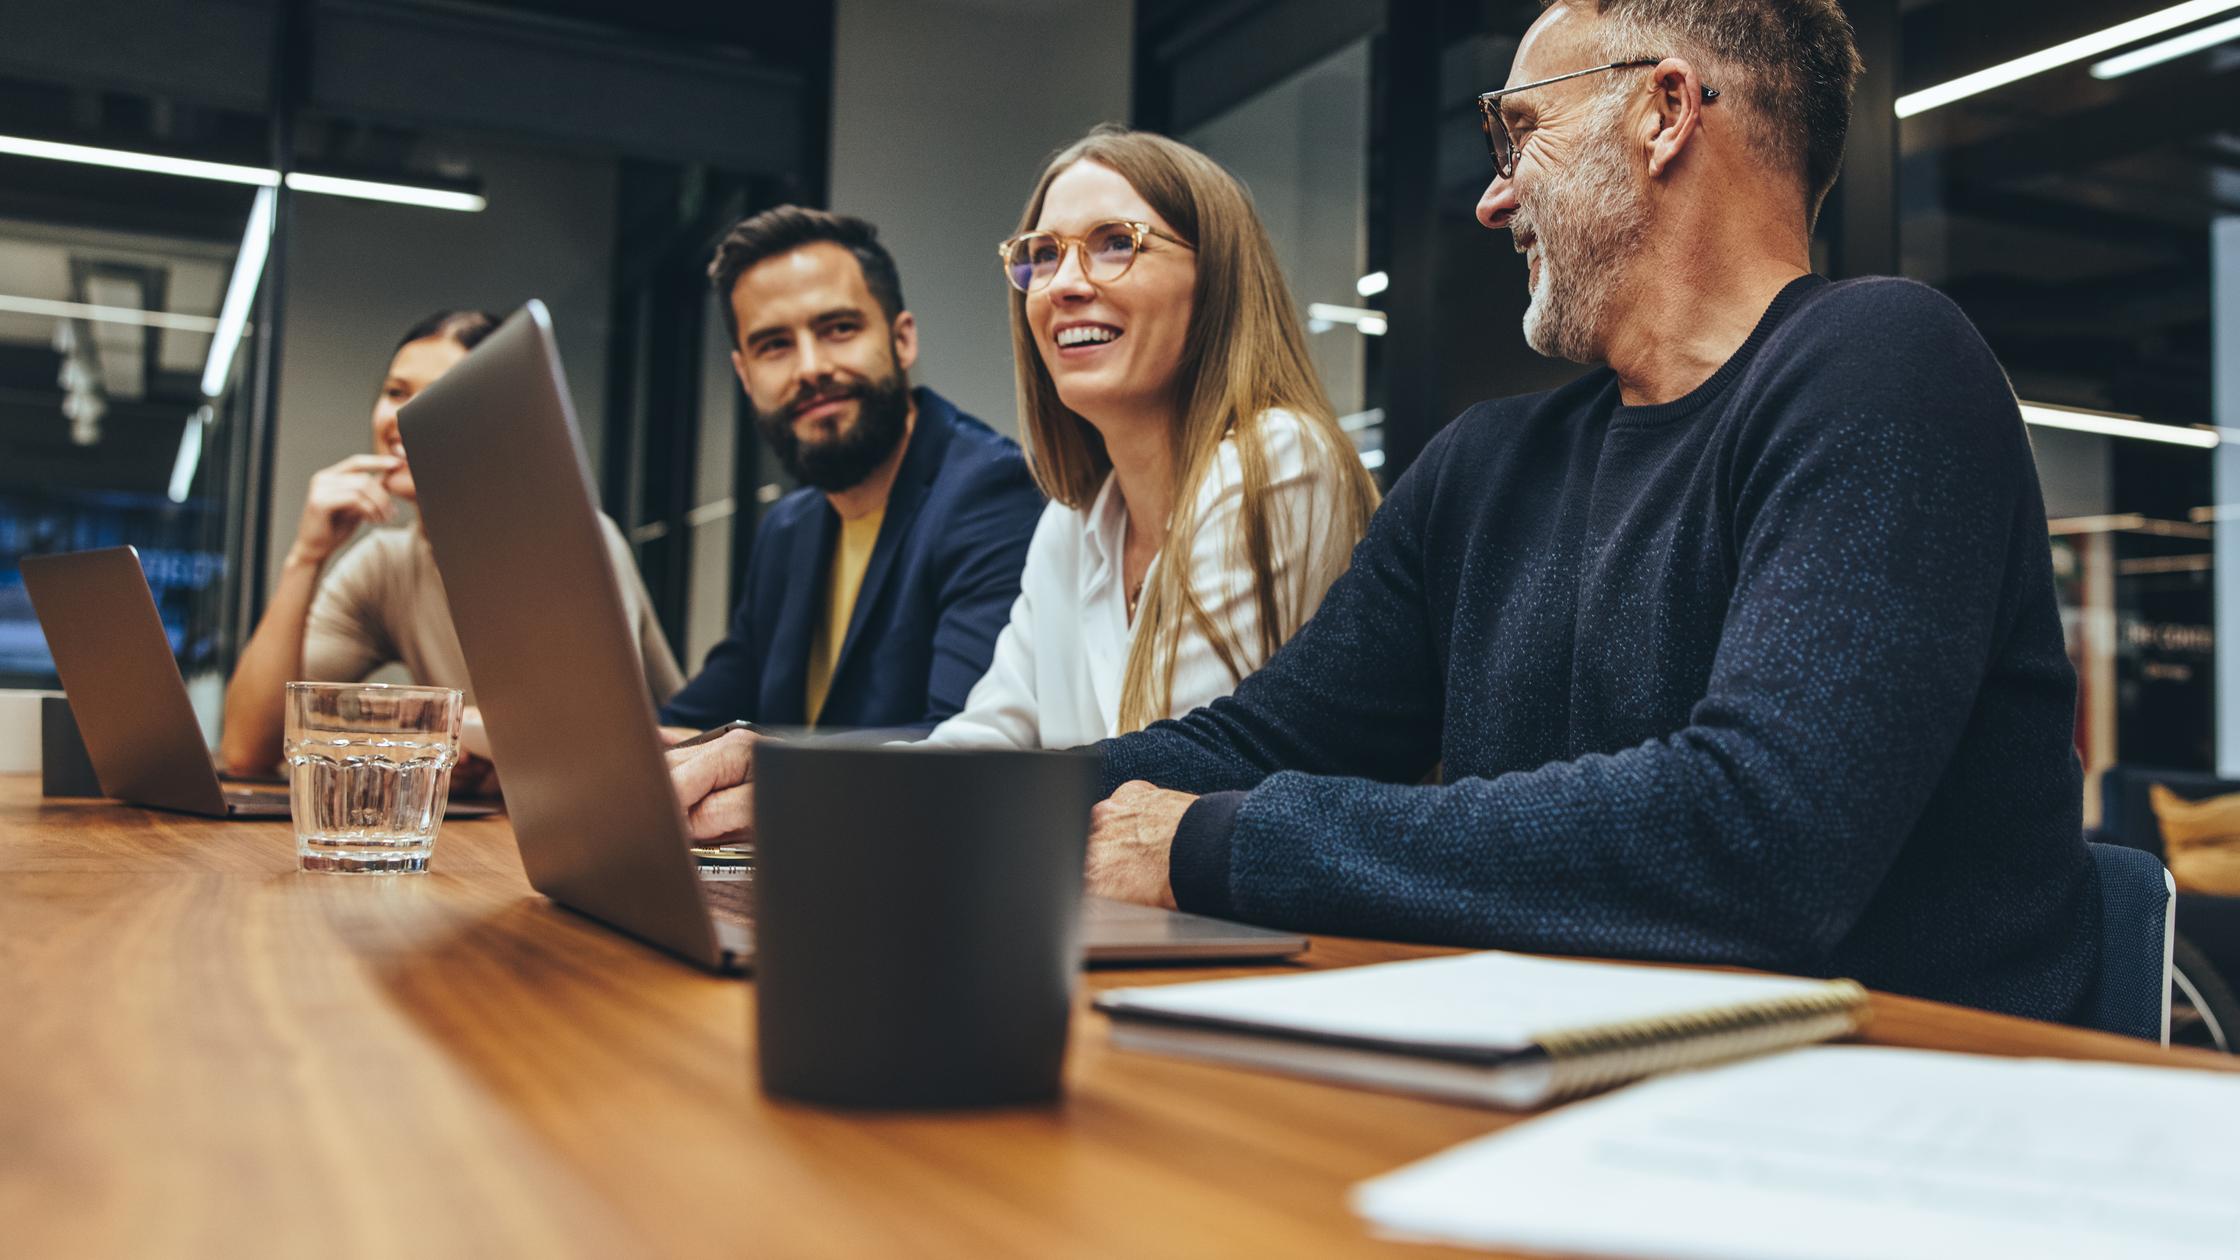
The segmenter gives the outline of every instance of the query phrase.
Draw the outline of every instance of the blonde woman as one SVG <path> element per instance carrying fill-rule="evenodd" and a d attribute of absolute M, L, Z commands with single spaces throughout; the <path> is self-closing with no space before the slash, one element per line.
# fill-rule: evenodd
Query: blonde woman
<path fill-rule="evenodd" d="M 1165 137 L 1102 126 L 1049 162 L 1001 259 L 1009 285 L 1023 434 L 1036 480 L 1051 501 L 1036 528 L 1013 614 L 964 710 L 935 729 L 929 742 L 956 746 L 1065 748 L 1129 732 L 1225 696 L 1305 623 L 1341 571 L 1377 502 L 1377 490 L 1339 426 L 1307 355 L 1304 335 L 1266 232 L 1239 181 L 1202 153 Z"/>
<path fill-rule="evenodd" d="M 1305 623 L 1346 563 L 1378 500 L 1375 487 L 1338 425 L 1306 353 L 1304 336 L 1264 229 L 1239 182 L 1206 156 L 1169 138 L 1101 127 L 1050 161 L 1001 257 L 1009 283 L 1023 431 L 1031 469 L 1050 502 L 1036 526 L 1012 614 L 963 710 L 934 729 L 927 742 L 960 747 L 1068 748 L 1133 731 L 1225 696 Z M 673 783 L 695 841 L 751 838 L 755 734 L 738 732 L 670 754 Z"/>

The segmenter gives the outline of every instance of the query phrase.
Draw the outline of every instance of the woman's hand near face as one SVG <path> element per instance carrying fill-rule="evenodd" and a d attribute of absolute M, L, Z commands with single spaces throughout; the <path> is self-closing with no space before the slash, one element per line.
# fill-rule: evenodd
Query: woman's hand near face
<path fill-rule="evenodd" d="M 402 466 L 403 460 L 389 455 L 355 455 L 322 470 L 312 477 L 294 545 L 297 560 L 321 562 L 339 548 L 363 522 L 386 523 L 394 517 L 394 498 L 384 486 L 385 479 Z"/>

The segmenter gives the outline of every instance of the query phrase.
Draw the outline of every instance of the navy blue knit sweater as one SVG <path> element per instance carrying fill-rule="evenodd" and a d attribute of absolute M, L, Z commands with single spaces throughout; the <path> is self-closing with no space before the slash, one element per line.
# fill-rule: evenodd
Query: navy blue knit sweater
<path fill-rule="evenodd" d="M 2079 768 L 2071 744 L 2075 681 L 2060 629 L 2039 487 L 2014 398 L 1989 349 L 1959 310 L 1932 289 L 1904 281 L 1803 278 L 1785 288 L 1732 360 L 1681 400 L 1628 408 L 1607 369 L 1554 392 L 1476 405 L 1437 436 L 1396 486 L 1315 618 L 1230 698 L 1102 746 L 1107 791 L 1132 778 L 1205 795 L 1183 820 L 1169 874 L 1184 907 L 1308 931 L 1562 953 L 1736 964 L 1798 974 L 1848 975 L 1874 987 L 2048 1019 L 2076 1017 L 2098 961 L 2097 890 L 2081 837 Z"/>

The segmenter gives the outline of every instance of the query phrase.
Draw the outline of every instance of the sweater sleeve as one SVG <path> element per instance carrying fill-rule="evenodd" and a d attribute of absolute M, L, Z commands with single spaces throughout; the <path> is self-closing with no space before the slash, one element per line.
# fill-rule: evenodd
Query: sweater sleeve
<path fill-rule="evenodd" d="M 1231 694 L 1183 716 L 1101 744 L 1106 793 L 1134 778 L 1196 793 L 1253 787 L 1276 768 L 1419 781 L 1437 761 L 1440 661 L 1422 593 L 1419 513 L 1433 490 L 1445 436 L 1430 445 L 1375 514 L 1347 569 L 1328 590 L 1314 616 Z"/>
<path fill-rule="evenodd" d="M 1682 958 L 1812 974 L 1863 912 L 1936 786 L 1972 715 L 1994 644 L 2012 620 L 2011 567 L 2038 525 L 2030 459 L 2015 403 L 1988 349 L 1954 307 L 1931 293 L 1890 311 L 1853 299 L 1785 345 L 1727 453 L 1734 591 L 1706 690 L 1683 729 L 1633 747 L 1498 776 L 1423 787 L 1334 776 L 1311 762 L 1266 778 L 1236 806 L 1230 833 L 1172 859 L 1202 885 L 1209 853 L 1226 843 L 1226 898 L 1236 914 L 1306 930 L 1644 958 Z M 1348 603 L 1409 593 L 1358 589 Z"/>
<path fill-rule="evenodd" d="M 643 671 L 650 695 L 657 707 L 665 704 L 683 686 L 683 676 L 658 619 L 629 544 L 614 519 L 601 512 L 598 519 L 609 557 L 640 652 Z"/>
<path fill-rule="evenodd" d="M 320 578 L 306 619 L 302 651 L 302 678 L 313 681 L 357 682 L 401 657 L 385 622 L 384 611 L 398 602 L 384 593 L 394 586 L 392 552 L 384 537 L 369 529 L 328 566 Z"/>

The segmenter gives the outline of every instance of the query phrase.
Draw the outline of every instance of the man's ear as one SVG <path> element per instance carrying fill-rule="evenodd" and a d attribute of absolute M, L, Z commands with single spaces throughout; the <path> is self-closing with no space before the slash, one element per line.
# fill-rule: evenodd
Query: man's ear
<path fill-rule="evenodd" d="M 913 367 L 918 354 L 918 346 L 914 317 L 909 311 L 901 311 L 894 317 L 891 327 L 897 369 L 907 371 Z"/>
<path fill-rule="evenodd" d="M 1661 177 L 1695 139 L 1705 105 L 1703 85 L 1692 63 L 1680 58 L 1666 58 L 1655 67 L 1651 96 L 1650 129 L 1646 144 L 1647 169 L 1652 177 Z"/>

